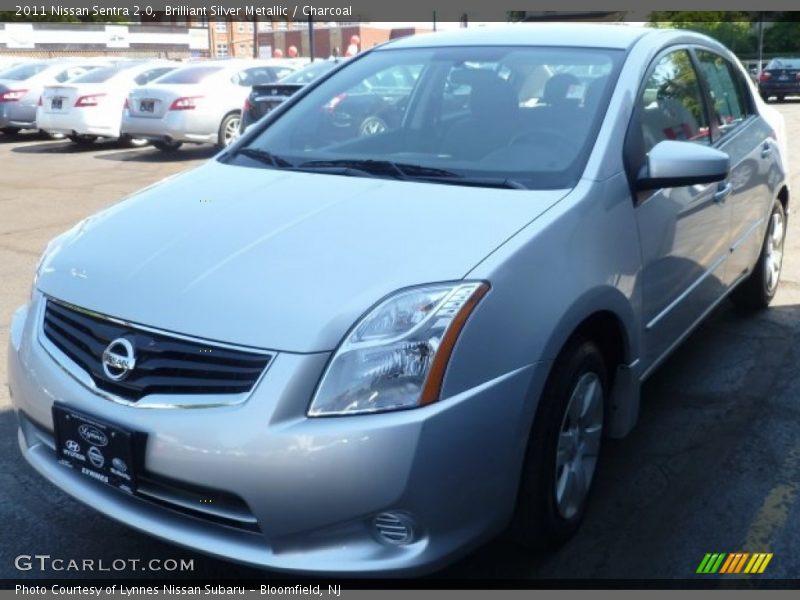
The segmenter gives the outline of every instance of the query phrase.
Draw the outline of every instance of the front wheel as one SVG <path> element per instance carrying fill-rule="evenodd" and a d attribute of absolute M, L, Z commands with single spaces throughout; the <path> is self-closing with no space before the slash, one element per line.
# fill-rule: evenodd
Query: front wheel
<path fill-rule="evenodd" d="M 530 436 L 522 474 L 515 515 L 510 532 L 516 541 L 526 547 L 539 550 L 562 544 L 576 533 L 584 516 L 600 452 L 603 432 L 605 403 L 608 386 L 607 369 L 602 355 L 596 343 L 586 338 L 576 338 L 566 346 L 557 359 L 540 400 L 540 404 Z"/>
<path fill-rule="evenodd" d="M 6 127 L 1 129 L 0 130 L 3 134 L 11 136 L 16 135 L 20 132 L 20 128 L 10 127 Z"/>
<path fill-rule="evenodd" d="M 359 127 L 359 137 L 367 137 L 384 133 L 388 128 L 388 127 L 385 121 L 379 117 L 374 115 L 366 117 Z"/>
<path fill-rule="evenodd" d="M 732 292 L 731 299 L 737 307 L 749 310 L 755 310 L 767 308 L 777 292 L 781 274 L 786 227 L 786 218 L 782 203 L 776 200 L 771 213 L 760 255 L 752 273 Z"/>

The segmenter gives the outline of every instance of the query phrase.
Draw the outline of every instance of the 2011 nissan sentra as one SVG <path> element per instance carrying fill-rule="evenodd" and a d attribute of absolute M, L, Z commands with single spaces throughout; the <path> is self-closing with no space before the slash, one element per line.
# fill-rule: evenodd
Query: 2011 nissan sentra
<path fill-rule="evenodd" d="M 405 574 L 435 569 L 507 528 L 524 546 L 558 545 L 576 532 L 586 508 L 603 439 L 628 434 L 637 419 L 641 384 L 717 304 L 727 297 L 745 308 L 764 309 L 777 292 L 790 195 L 786 166 L 757 92 L 733 54 L 707 37 L 684 32 L 604 25 L 547 25 L 449 32 L 401 39 L 364 53 L 300 91 L 206 165 L 153 186 L 80 223 L 48 244 L 38 266 L 30 302 L 18 310 L 11 326 L 10 382 L 23 456 L 47 479 L 98 511 L 154 536 L 243 563 L 287 571 Z M 330 105 L 371 80 L 397 84 L 392 104 L 398 115 L 372 136 L 327 127 Z"/>

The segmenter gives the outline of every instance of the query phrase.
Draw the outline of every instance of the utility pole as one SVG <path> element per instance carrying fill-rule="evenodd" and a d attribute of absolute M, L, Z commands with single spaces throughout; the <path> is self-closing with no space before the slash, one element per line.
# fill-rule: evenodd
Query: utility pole
<path fill-rule="evenodd" d="M 315 37 L 313 20 L 313 16 L 309 13 L 308 20 L 308 32 L 310 52 L 310 61 L 314 63 L 315 57 Z"/>
<path fill-rule="evenodd" d="M 763 20 L 764 13 L 759 11 L 758 40 L 758 58 L 757 75 L 760 79 L 762 69 L 763 59 Z"/>
<path fill-rule="evenodd" d="M 258 18 L 254 13 L 253 20 L 253 49 L 252 58 L 257 59 L 259 56 L 258 33 Z"/>

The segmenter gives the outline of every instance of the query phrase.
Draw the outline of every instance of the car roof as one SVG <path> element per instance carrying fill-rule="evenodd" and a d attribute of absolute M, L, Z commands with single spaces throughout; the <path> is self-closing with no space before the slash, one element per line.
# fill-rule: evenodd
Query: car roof
<path fill-rule="evenodd" d="M 490 45 L 507 46 L 511 45 L 540 46 L 572 46 L 627 49 L 642 37 L 667 30 L 619 24 L 555 23 L 520 23 L 516 24 L 466 28 L 405 37 L 382 45 L 380 49 L 418 48 L 472 45 Z"/>

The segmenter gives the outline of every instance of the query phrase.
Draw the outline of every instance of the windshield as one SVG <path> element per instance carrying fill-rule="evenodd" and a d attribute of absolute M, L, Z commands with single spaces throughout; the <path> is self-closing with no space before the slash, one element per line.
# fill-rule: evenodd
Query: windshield
<path fill-rule="evenodd" d="M 34 63 L 25 63 L 2 72 L 2 78 L 4 79 L 20 81 L 26 80 L 43 71 L 50 65 L 46 62 L 36 62 Z"/>
<path fill-rule="evenodd" d="M 800 59 L 784 58 L 777 58 L 771 60 L 765 69 L 773 70 L 771 69 L 800 69 Z"/>
<path fill-rule="evenodd" d="M 412 166 L 417 174 L 422 166 L 426 180 L 447 173 L 447 183 L 458 183 L 457 178 L 514 182 L 513 188 L 548 189 L 571 187 L 580 176 L 624 53 L 601 49 L 526 47 L 455 47 L 374 51 L 346 65 L 304 97 L 250 141 L 239 153 L 252 156 L 257 152 L 279 158 L 260 162 L 276 168 L 312 166 L 351 167 L 347 175 L 357 175 L 378 161 L 392 163 L 388 173 L 399 172 L 394 166 Z"/>
<path fill-rule="evenodd" d="M 108 66 L 110 67 L 105 67 L 94 69 L 84 74 L 72 79 L 71 83 L 100 83 L 105 82 L 121 72 L 123 70 L 117 66 Z"/>
<path fill-rule="evenodd" d="M 334 68 L 339 63 L 332 61 L 321 61 L 313 63 L 302 69 L 292 73 L 280 80 L 280 83 L 295 84 L 306 84 L 316 79 Z"/>
<path fill-rule="evenodd" d="M 206 78 L 223 70 L 223 66 L 197 66 L 181 68 L 158 79 L 156 82 L 160 84 L 196 84 L 201 82 Z"/>

